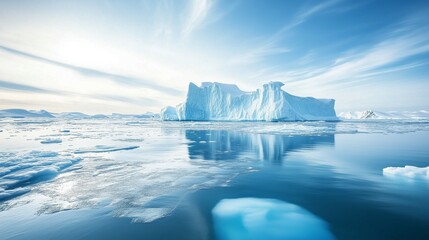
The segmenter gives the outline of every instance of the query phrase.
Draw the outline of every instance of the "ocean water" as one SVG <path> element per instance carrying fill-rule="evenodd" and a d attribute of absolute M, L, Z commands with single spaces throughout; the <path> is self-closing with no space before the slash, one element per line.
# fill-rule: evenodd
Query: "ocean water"
<path fill-rule="evenodd" d="M 163 122 L 141 119 L 0 119 L 0 239 L 429 239 L 429 135 L 429 121 L 363 121 L 278 123 L 248 122 Z"/>

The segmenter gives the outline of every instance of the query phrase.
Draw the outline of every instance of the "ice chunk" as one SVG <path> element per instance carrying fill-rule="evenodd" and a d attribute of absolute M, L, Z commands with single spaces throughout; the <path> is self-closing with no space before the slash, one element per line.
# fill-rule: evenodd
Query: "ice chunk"
<path fill-rule="evenodd" d="M 161 110 L 161 120 L 211 120 L 246 121 L 286 121 L 309 120 L 330 120 L 334 121 L 338 120 L 334 108 L 335 100 L 331 99 L 318 99 L 310 97 L 300 97 L 294 96 L 282 90 L 283 83 L 279 82 L 271 82 L 262 86 L 262 88 L 250 93 L 243 92 L 235 85 L 224 84 L 216 83 L 204 83 L 199 87 L 192 83 L 190 83 L 187 96 L 185 103 L 177 105 L 176 107 L 167 107 Z"/>
<path fill-rule="evenodd" d="M 425 179 L 429 180 L 429 166 L 427 167 L 419 167 L 406 165 L 405 167 L 387 167 L 383 169 L 383 175 L 385 176 L 402 177 L 416 179 Z"/>
<path fill-rule="evenodd" d="M 257 240 L 262 239 L 317 239 L 321 240 L 326 239 L 334 239 L 334 237 L 330 232 L 325 222 L 319 218 L 299 206 L 275 199 L 242 198 L 236 199 L 224 199 L 219 202 L 212 211 L 216 234 L 219 239 L 227 240 L 253 239 Z"/>

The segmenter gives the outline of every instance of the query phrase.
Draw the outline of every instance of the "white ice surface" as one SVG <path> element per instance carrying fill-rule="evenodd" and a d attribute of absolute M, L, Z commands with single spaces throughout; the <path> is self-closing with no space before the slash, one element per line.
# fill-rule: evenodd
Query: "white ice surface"
<path fill-rule="evenodd" d="M 199 87 L 192 83 L 190 83 L 186 100 L 183 104 L 180 104 L 175 107 L 167 107 L 161 110 L 161 119 L 166 120 L 216 120 L 220 121 L 224 120 L 231 121 L 286 121 L 309 120 L 329 120 L 333 121 L 338 120 L 334 108 L 335 100 L 331 99 L 317 99 L 310 97 L 300 97 L 294 96 L 282 90 L 283 83 L 279 82 L 271 82 L 264 85 L 261 89 L 248 93 L 241 91 L 236 85 L 217 83 L 209 83 L 205 82 Z"/>

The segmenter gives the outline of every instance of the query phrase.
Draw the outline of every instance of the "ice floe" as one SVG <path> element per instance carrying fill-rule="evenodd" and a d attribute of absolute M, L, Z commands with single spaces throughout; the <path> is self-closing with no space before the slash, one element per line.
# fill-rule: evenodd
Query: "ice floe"
<path fill-rule="evenodd" d="M 429 180 L 429 167 L 420 167 L 412 166 L 406 165 L 408 166 L 400 167 L 389 167 L 383 168 L 383 174 L 384 176 L 393 177 L 398 177 L 414 179 L 424 179 Z"/>

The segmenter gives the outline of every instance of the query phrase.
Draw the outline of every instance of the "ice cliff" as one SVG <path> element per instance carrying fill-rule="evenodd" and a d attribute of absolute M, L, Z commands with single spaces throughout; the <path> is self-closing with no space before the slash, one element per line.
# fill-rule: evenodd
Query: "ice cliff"
<path fill-rule="evenodd" d="M 300 97 L 294 96 L 280 89 L 284 84 L 280 82 L 271 82 L 253 92 L 243 92 L 237 86 L 232 84 L 212 83 L 205 82 L 199 87 L 190 82 L 187 96 L 185 102 L 174 107 L 169 106 L 161 110 L 161 119 L 173 121 L 177 120 L 181 121 L 194 120 L 208 120 L 249 121 L 292 121 L 321 120 L 334 121 L 338 120 L 334 108 L 335 100 L 331 99 L 318 99 L 310 97 Z"/>

